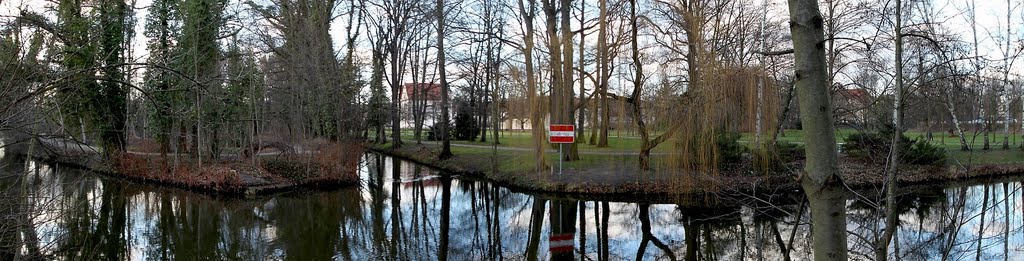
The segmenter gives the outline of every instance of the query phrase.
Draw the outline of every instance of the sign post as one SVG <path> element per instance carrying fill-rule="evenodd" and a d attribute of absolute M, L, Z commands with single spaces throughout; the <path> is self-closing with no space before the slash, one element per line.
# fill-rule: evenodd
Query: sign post
<path fill-rule="evenodd" d="M 571 144 L 575 142 L 575 125 L 563 125 L 553 124 L 549 126 L 549 143 L 554 143 L 559 144 L 559 170 L 558 174 L 561 175 L 562 173 L 562 154 L 563 144 Z"/>

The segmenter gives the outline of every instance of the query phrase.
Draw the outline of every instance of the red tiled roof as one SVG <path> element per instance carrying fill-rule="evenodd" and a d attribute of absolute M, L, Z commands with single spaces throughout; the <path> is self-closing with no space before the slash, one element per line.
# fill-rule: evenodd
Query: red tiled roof
<path fill-rule="evenodd" d="M 415 83 L 404 83 L 404 89 L 405 93 L 402 95 L 404 99 L 408 99 L 412 96 L 414 89 L 417 95 L 421 95 L 425 94 L 425 97 L 419 97 L 429 100 L 440 100 L 441 96 L 440 94 L 441 88 L 441 84 Z"/>

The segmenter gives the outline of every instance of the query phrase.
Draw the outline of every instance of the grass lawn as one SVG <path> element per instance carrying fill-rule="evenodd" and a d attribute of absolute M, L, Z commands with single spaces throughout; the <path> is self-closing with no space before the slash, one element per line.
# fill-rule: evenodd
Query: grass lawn
<path fill-rule="evenodd" d="M 981 150 L 983 139 L 979 134 L 969 133 L 968 142 L 972 143 L 973 151 L 961 151 L 958 138 L 943 132 L 933 132 L 933 144 L 946 148 L 952 158 L 951 163 L 993 163 L 1016 162 L 1024 159 L 1024 152 L 1020 148 L 1020 144 L 1024 139 L 1011 134 L 1010 141 L 1011 150 L 1001 150 L 1002 134 L 993 134 L 990 139 L 991 150 Z M 637 155 L 605 155 L 600 153 L 612 153 L 616 152 L 637 153 L 641 145 L 641 139 L 636 135 L 611 130 L 608 140 L 608 147 L 599 147 L 585 143 L 579 144 L 578 149 L 583 153 L 599 153 L 581 156 L 581 161 L 566 163 L 565 168 L 581 168 L 614 162 L 625 164 L 635 164 Z M 532 153 L 517 151 L 513 153 L 499 151 L 499 168 L 503 170 L 527 170 L 532 168 Z M 532 148 L 532 139 L 530 131 L 502 131 L 499 137 L 500 147 Z M 484 157 L 490 162 L 492 151 L 488 148 L 453 146 L 453 152 L 457 154 Z M 780 136 L 778 141 L 800 143 L 804 142 L 804 132 L 800 130 L 787 130 Z M 836 137 L 837 142 L 842 143 L 846 137 L 858 131 L 854 129 L 844 128 L 837 130 Z M 476 145 L 490 145 L 494 134 L 489 132 L 487 143 L 472 141 L 452 141 L 453 144 Z M 754 137 L 753 133 L 742 133 L 739 141 L 749 147 L 753 145 Z M 669 141 L 654 148 L 653 153 L 670 153 L 673 149 Z M 409 143 L 415 140 L 412 130 L 403 130 L 402 135 L 405 142 Z M 925 133 L 918 131 L 907 131 L 906 135 L 912 139 L 924 138 Z M 658 164 L 666 160 L 663 156 L 653 155 L 651 164 Z M 548 161 L 550 165 L 558 165 L 554 153 L 548 153 Z M 586 135 L 581 141 L 589 142 L 589 130 Z"/>
<path fill-rule="evenodd" d="M 492 148 L 456 146 L 452 146 L 452 152 L 456 157 L 459 164 L 472 166 L 472 170 L 489 171 L 496 162 L 500 173 L 524 173 L 531 172 L 534 167 L 533 153 L 522 151 L 511 152 L 499 150 L 496 154 Z M 579 161 L 564 162 L 562 167 L 565 171 L 594 169 L 598 168 L 633 169 L 637 168 L 638 155 L 594 154 L 592 155 L 582 155 Z M 658 166 L 667 166 L 669 156 L 663 155 L 651 155 L 651 164 L 654 169 L 658 169 Z M 433 159 L 440 149 L 432 145 L 426 145 L 433 151 L 416 153 L 412 158 L 425 157 L 419 160 Z M 558 158 L 557 153 L 545 153 L 547 164 L 553 171 L 557 171 L 558 165 Z M 390 143 L 371 145 L 380 148 L 388 148 Z"/>

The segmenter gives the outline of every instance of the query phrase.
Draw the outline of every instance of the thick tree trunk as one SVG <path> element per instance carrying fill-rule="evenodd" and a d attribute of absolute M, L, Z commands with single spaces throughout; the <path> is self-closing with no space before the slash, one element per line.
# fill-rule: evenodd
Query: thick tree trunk
<path fill-rule="evenodd" d="M 824 39 L 823 28 L 823 20 L 816 0 L 789 0 L 790 28 L 792 33 L 795 59 L 796 80 L 802 123 L 805 133 L 806 166 L 800 177 L 801 184 L 807 196 L 812 216 L 812 225 L 813 249 L 815 260 L 848 260 L 845 197 L 841 178 L 838 173 L 834 121 L 829 93 L 823 46 Z"/>
<path fill-rule="evenodd" d="M 534 29 L 533 20 L 535 16 L 534 10 L 536 5 L 536 0 L 519 0 L 518 3 L 520 11 L 525 23 L 525 36 L 524 51 L 525 71 L 527 79 L 527 99 L 530 106 L 530 118 L 535 164 L 535 171 L 540 172 L 546 168 L 546 160 L 544 156 L 544 140 L 546 137 L 543 131 L 542 118 L 542 111 L 537 94 L 537 82 L 534 70 L 533 52 L 534 46 Z M 525 6 L 524 1 L 529 1 L 529 7 Z"/>
<path fill-rule="evenodd" d="M 563 119 L 565 124 L 574 124 L 576 116 L 575 103 L 575 96 L 573 87 L 575 80 L 574 75 L 573 54 L 573 35 L 570 24 L 572 0 L 561 0 L 560 8 L 561 16 L 561 39 L 563 59 L 562 60 L 562 103 L 564 107 L 562 109 Z M 571 144 L 567 144 L 568 148 L 563 153 L 562 157 L 567 161 L 575 161 L 580 159 L 576 142 Z M 578 130 L 583 126 L 577 126 Z"/>

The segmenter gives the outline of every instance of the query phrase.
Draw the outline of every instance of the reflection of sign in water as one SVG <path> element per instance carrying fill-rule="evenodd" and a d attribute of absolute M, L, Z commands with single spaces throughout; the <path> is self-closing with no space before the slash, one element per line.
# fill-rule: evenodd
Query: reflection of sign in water
<path fill-rule="evenodd" d="M 550 223 L 551 225 L 550 230 L 549 245 L 551 256 L 551 260 L 574 260 L 573 253 L 575 247 L 574 236 L 576 233 L 576 227 L 577 201 L 551 200 Z"/>
<path fill-rule="evenodd" d="M 574 240 L 573 238 L 574 234 L 559 234 L 557 235 L 552 235 L 550 238 L 549 246 L 551 254 L 566 253 L 571 253 L 574 248 Z"/>

